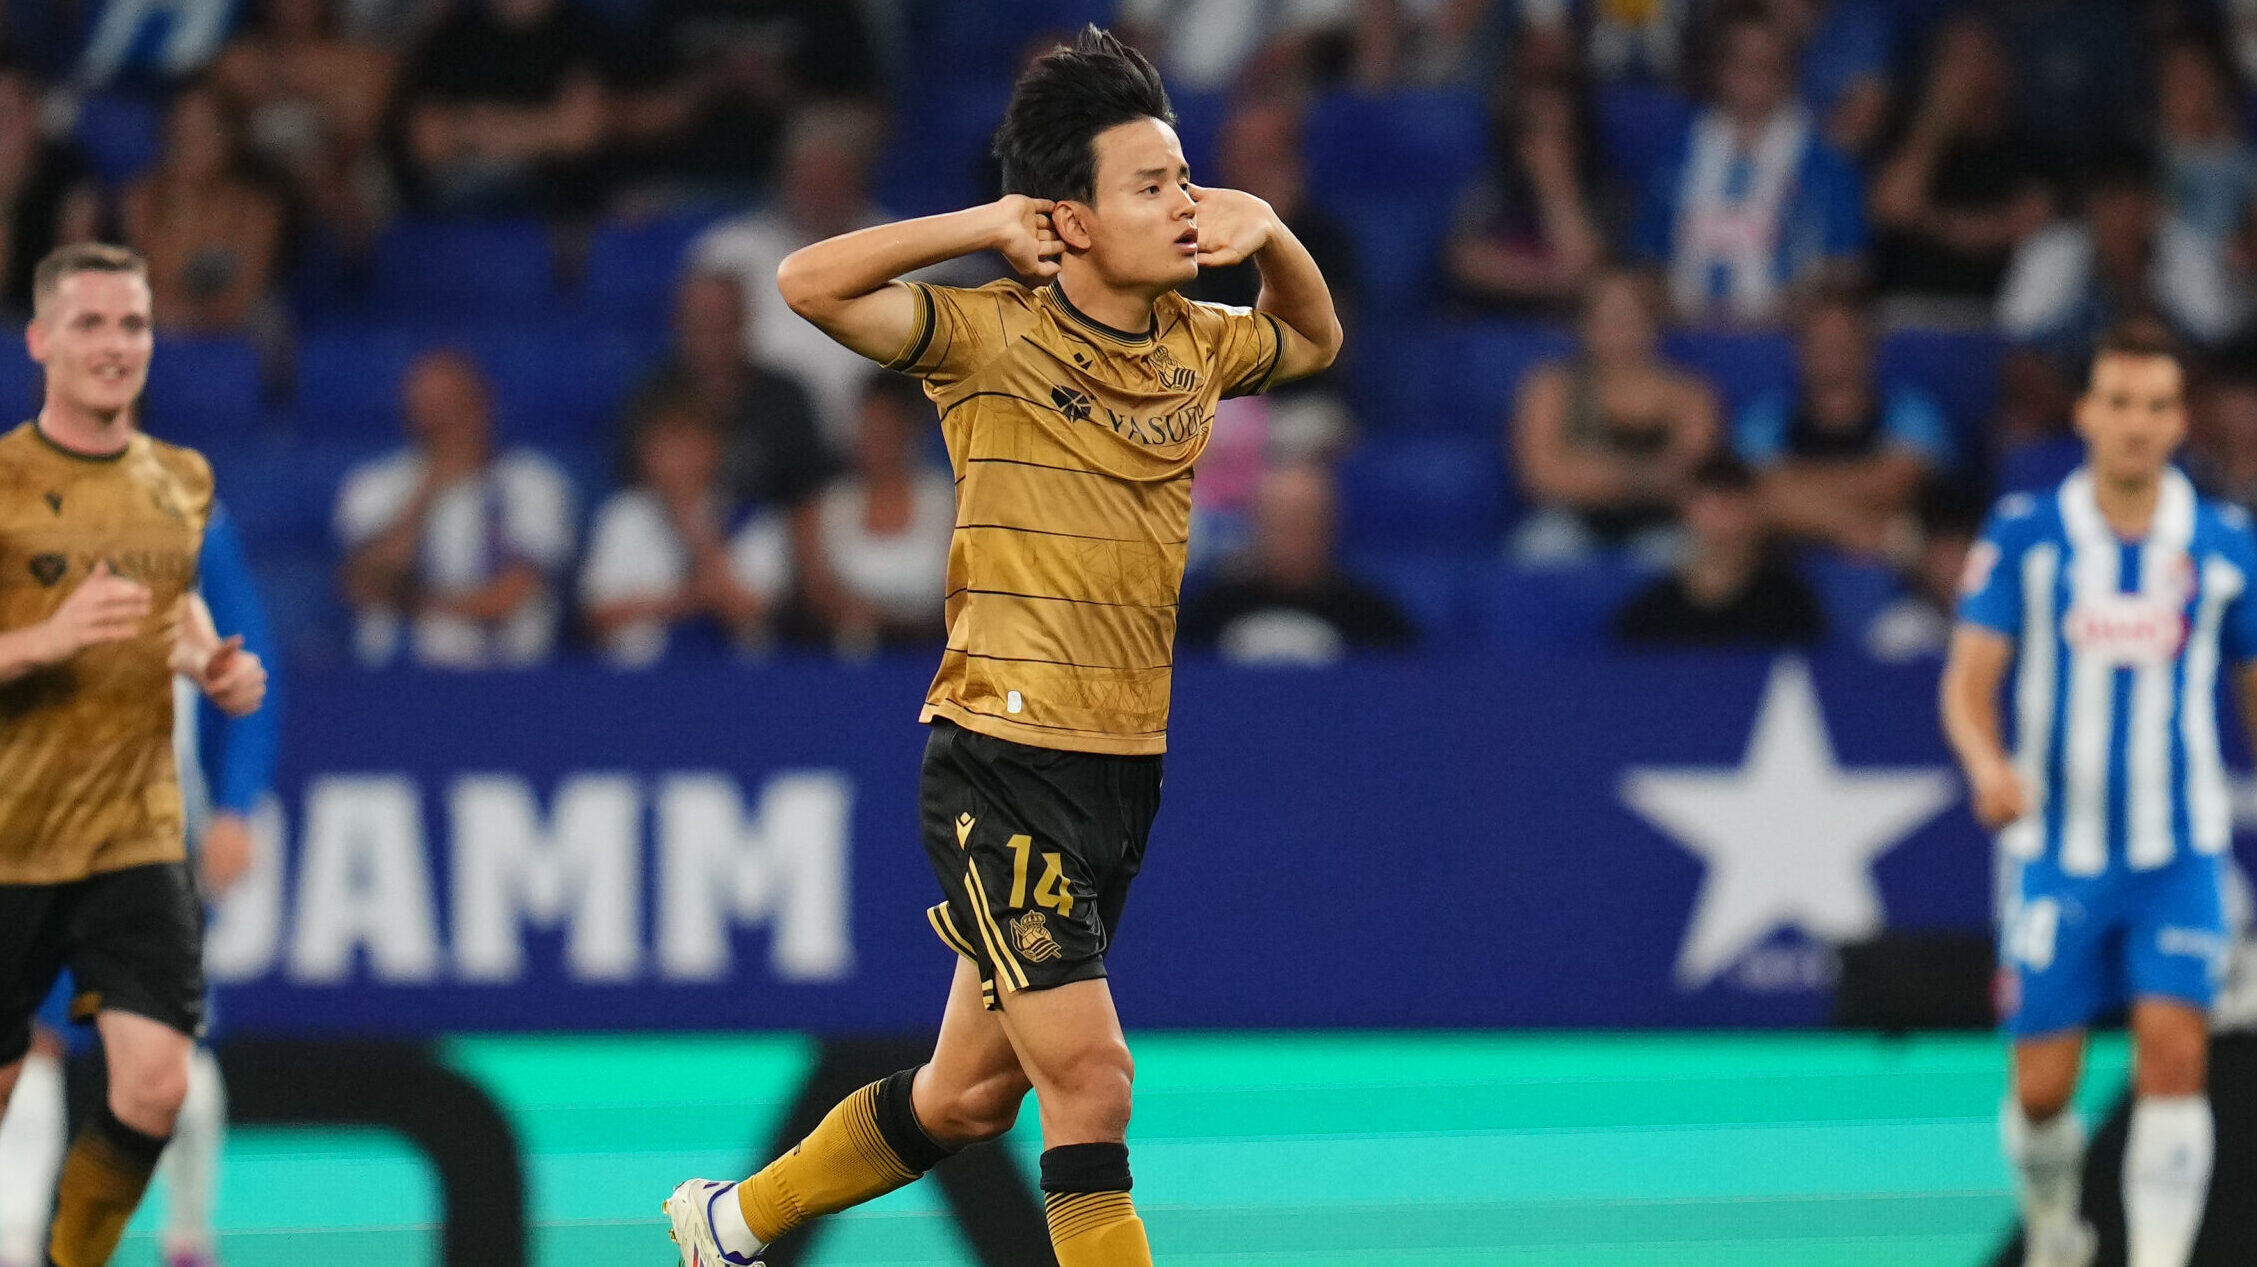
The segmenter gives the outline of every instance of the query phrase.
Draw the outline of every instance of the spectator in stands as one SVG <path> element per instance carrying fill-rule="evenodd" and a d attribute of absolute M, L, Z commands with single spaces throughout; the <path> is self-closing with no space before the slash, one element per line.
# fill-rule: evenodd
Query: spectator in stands
<path fill-rule="evenodd" d="M 1989 25 L 1969 16 L 1948 21 L 1938 33 L 1925 91 L 1875 179 L 1870 208 L 1879 233 L 1875 254 L 1876 285 L 1885 294 L 1911 296 L 1943 307 L 1944 320 L 1964 320 L 1957 306 L 1987 308 L 1996 295 L 2013 250 L 2051 220 L 2054 199 L 2032 144 L 2009 125 L 2007 66 Z"/>
<path fill-rule="evenodd" d="M 405 653 L 415 663 L 454 668 L 527 665 L 547 658 L 557 631 L 556 582 L 573 549 L 573 510 L 569 481 L 552 461 L 531 449 L 493 450 L 490 389 L 477 365 L 459 351 L 436 351 L 416 360 L 403 379 L 403 407 L 410 443 L 395 453 L 354 467 L 339 490 L 334 527 L 347 553 L 340 581 L 356 611 L 355 652 L 364 665 L 384 665 Z"/>
<path fill-rule="evenodd" d="M 147 257 L 157 326 L 179 332 L 212 333 L 244 330 L 263 315 L 258 309 L 269 299 L 285 222 L 283 202 L 270 188 L 247 173 L 235 127 L 214 89 L 202 84 L 183 90 L 173 99 L 162 160 L 128 188 L 123 198 L 122 219 L 126 240 Z"/>
<path fill-rule="evenodd" d="M 2181 38 L 2165 45 L 2158 55 L 2156 73 L 2164 200 L 2170 216 L 2206 238 L 2222 242 L 2238 231 L 2253 193 L 2257 193 L 2257 153 L 2248 142 L 2243 117 L 2243 99 L 2220 52 L 2199 40 Z"/>
<path fill-rule="evenodd" d="M 350 254 L 362 256 L 371 245 L 396 196 L 376 145 L 397 68 L 394 53 L 376 44 L 342 37 L 327 0 L 262 0 L 245 31 L 225 48 L 215 68 L 215 82 L 230 109 L 244 121 L 250 149 L 287 180 L 293 198 Z"/>
<path fill-rule="evenodd" d="M 27 315 L 31 309 L 33 272 L 39 260 L 58 244 L 95 238 L 100 226 L 100 195 L 83 154 L 72 144 L 44 139 L 40 123 L 36 85 L 22 69 L 0 65 L 0 225 L 0 301 L 11 314 Z"/>
<path fill-rule="evenodd" d="M 1769 0 L 1768 10 L 1800 54 L 1800 95 L 1816 116 L 1826 141 L 1844 154 L 1861 157 L 1871 152 L 1892 109 L 1891 74 L 1897 36 L 1895 9 L 1883 0 Z"/>
<path fill-rule="evenodd" d="M 1352 238 L 1340 223 L 1309 199 L 1303 147 L 1303 115 L 1296 106 L 1281 100 L 1239 106 L 1224 120 L 1218 135 L 1216 185 L 1250 193 L 1267 201 L 1323 270 L 1344 323 L 1352 318 L 1356 266 Z M 1188 292 L 1195 299 L 1241 306 L 1255 306 L 1262 280 L 1252 259 L 1230 266 L 1204 269 Z"/>
<path fill-rule="evenodd" d="M 2009 439 L 2029 439 L 2064 424 L 2092 345 L 2102 331 L 2123 320 L 2143 315 L 2161 317 L 2181 336 L 2199 345 L 2212 345 L 2231 335 L 2244 316 L 2245 302 L 2227 270 L 2219 247 L 2164 213 L 2146 153 L 2114 149 L 2096 157 L 2084 182 L 2082 218 L 2057 224 L 2029 238 L 2015 251 L 1997 306 L 1997 327 L 2016 347 L 2006 362 L 2001 421 Z"/>
<path fill-rule="evenodd" d="M 1487 34 L 1493 0 L 1363 0 L 1357 7 L 1352 39 L 1353 77 L 1356 88 L 1365 92 L 1383 92 L 1406 87 L 1428 87 L 1462 82 L 1486 74 Z"/>
<path fill-rule="evenodd" d="M 1637 213 L 1631 243 L 1638 258 L 1664 272 L 1675 311 L 1689 320 L 1758 324 L 1780 320 L 1795 292 L 1856 282 L 1867 241 L 1860 180 L 1851 162 L 1824 142 L 1809 111 L 1794 98 L 1792 52 L 1780 30 L 1757 10 L 1729 16 L 1718 29 L 1710 105 L 1696 116 L 1680 153 L 1657 167 Z"/>
<path fill-rule="evenodd" d="M 633 87 L 622 93 L 617 114 L 620 136 L 641 176 L 658 181 L 669 194 L 751 196 L 771 178 L 787 113 L 795 103 L 812 99 L 876 99 L 883 90 L 874 44 L 859 5 L 803 0 L 654 0 L 645 11 Z"/>
<path fill-rule="evenodd" d="M 513 214 L 584 209 L 597 193 L 590 167 L 606 137 L 609 97 L 605 79 L 608 46 L 604 29 L 569 0 L 465 0 L 420 43 L 404 67 L 400 96 L 408 153 L 419 196 L 436 211 L 463 214 Z"/>
<path fill-rule="evenodd" d="M 1480 180 L 1461 195 L 1444 259 L 1451 292 L 1473 309 L 1508 315 L 1561 315 L 1569 311 L 1606 249 L 1594 212 L 1597 166 L 1589 126 L 1573 85 L 1561 79 L 1500 75 L 1489 127 L 1489 162 Z"/>
<path fill-rule="evenodd" d="M 829 459 L 817 432 L 812 406 L 804 387 L 791 375 L 747 361 L 744 350 L 746 314 L 743 293 L 736 277 L 692 272 L 677 286 L 673 318 L 673 341 L 667 359 L 642 382 L 628 404 L 618 446 L 621 467 L 631 476 L 640 463 L 643 429 L 654 415 L 689 403 L 719 430 L 723 447 L 721 479 L 725 488 L 738 500 L 774 507 L 796 506 L 814 493 L 829 473 Z"/>
<path fill-rule="evenodd" d="M 2148 117 L 2145 77 L 2150 64 L 2136 5 L 2119 0 L 1987 0 L 2012 68 L 2013 115 L 2016 128 L 2036 142 L 2042 156 L 2057 167 L 2069 168 L 2097 148 L 2122 147 L 2141 139 Z"/>
<path fill-rule="evenodd" d="M 1696 0 L 1651 0 L 1629 4 L 1579 4 L 1571 0 L 1519 0 L 1524 40 L 1532 38 L 1551 46 L 1573 43 L 1564 33 L 1581 21 L 1588 69 L 1597 81 L 1674 83 L 1686 66 L 1691 31 L 1700 6 Z"/>
<path fill-rule="evenodd" d="M 1121 0 L 1115 16 L 1116 34 L 1154 59 L 1174 92 L 1200 95 L 1236 92 L 1251 100 L 1299 93 L 1315 85 L 1320 62 L 1349 60 L 1358 7 L 1356 0 Z"/>
<path fill-rule="evenodd" d="M 2185 459 L 2189 472 L 2206 494 L 2250 508 L 2257 508 L 2257 366 L 2236 360 L 2214 376 L 2196 393 L 2192 442 Z"/>
<path fill-rule="evenodd" d="M 700 646 L 756 653 L 770 644 L 775 614 L 788 593 L 791 543 L 788 516 L 777 508 L 740 501 L 724 481 L 724 435 L 708 414 L 687 398 L 655 409 L 637 434 L 635 483 L 611 495 L 596 512 L 578 586 L 584 621 L 606 658 L 624 667 L 647 667 L 674 651 Z"/>
<path fill-rule="evenodd" d="M 856 409 L 870 363 L 828 338 L 785 306 L 774 280 L 784 256 L 811 242 L 895 218 L 872 202 L 868 192 L 868 170 L 876 154 L 880 122 L 870 109 L 827 103 L 801 109 L 787 129 L 778 196 L 772 206 L 718 224 L 701 236 L 690 249 L 690 270 L 738 277 L 747 301 L 746 353 L 756 363 L 796 375 L 812 395 L 823 440 L 841 454 L 856 446 Z"/>
<path fill-rule="evenodd" d="M 1337 531 L 1337 496 L 1330 472 L 1311 462 L 1275 468 L 1264 476 L 1257 494 L 1252 545 L 1215 582 L 1183 605 L 1177 639 L 1184 648 L 1215 651 L 1234 663 L 1327 665 L 1357 650 L 1404 650 L 1416 643 L 1416 631 L 1390 599 L 1343 571 L 1333 557 Z"/>
<path fill-rule="evenodd" d="M 800 519 L 797 533 L 802 589 L 835 652 L 856 658 L 882 646 L 929 646 L 943 638 L 943 580 L 955 522 L 954 484 L 950 475 L 924 458 L 934 413 L 917 380 L 889 373 L 867 377 L 856 413 L 857 435 L 851 472 L 832 483 Z"/>
<path fill-rule="evenodd" d="M 1736 457 L 1721 453 L 1702 463 L 1695 473 L 1682 510 L 1687 528 L 1686 546 L 1675 569 L 1633 597 L 1614 615 L 1613 628 L 1617 639 L 1636 646 L 1813 645 L 1824 636 L 1824 618 L 1814 593 L 1772 551 L 1754 473 Z"/>
<path fill-rule="evenodd" d="M 1963 489 L 1939 483 L 1931 485 L 1918 500 L 1919 545 L 1908 566 L 1899 570 L 1903 594 L 1875 617 L 1866 628 L 1863 640 L 1868 653 L 1884 662 L 1941 661 L 1951 638 L 1967 560 L 1980 531 L 1983 510 L 1979 500 Z"/>
<path fill-rule="evenodd" d="M 1759 488 L 1766 516 L 1779 531 L 1868 556 L 1881 554 L 1905 523 L 1924 482 L 1951 464 L 1953 453 L 1949 426 L 1938 403 L 1913 383 L 1878 378 L 1874 334 L 1864 306 L 1848 294 L 1819 297 L 1805 310 L 1799 335 L 1796 384 L 1791 392 L 1773 392 L 1752 400 L 1736 420 L 1734 446 L 1739 457 L 1759 472 Z"/>
<path fill-rule="evenodd" d="M 103 0 L 70 80 L 80 89 L 95 90 L 126 79 L 162 83 L 183 81 L 204 69 L 218 52 L 229 33 L 237 8 L 232 0 Z M 61 6 L 75 13 L 87 13 L 92 5 Z"/>
<path fill-rule="evenodd" d="M 1717 446 L 1720 430 L 1717 397 L 1703 379 L 1659 357 L 1649 284 L 1632 272 L 1602 272 L 1588 288 L 1580 327 L 1581 351 L 1571 360 L 1539 367 L 1525 376 L 1511 423 L 1508 448 L 1527 499 L 1537 508 L 1516 536 L 1512 552 L 1526 564 L 1550 564 L 1576 560 L 1603 546 L 1627 546 L 1649 559 L 1667 556 L 1678 505 L 1694 468 Z"/>

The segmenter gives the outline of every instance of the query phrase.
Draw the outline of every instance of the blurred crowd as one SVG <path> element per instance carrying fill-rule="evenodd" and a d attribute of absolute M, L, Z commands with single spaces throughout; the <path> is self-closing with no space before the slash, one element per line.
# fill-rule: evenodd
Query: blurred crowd
<path fill-rule="evenodd" d="M 0 302 L 23 309 L 30 265 L 54 242 L 110 235 L 149 255 L 161 329 L 173 340 L 236 340 L 256 350 L 264 405 L 257 435 L 212 442 L 225 496 L 253 502 L 272 490 L 229 483 L 229 443 L 334 448 L 327 404 L 296 387 L 302 340 L 327 329 L 411 334 L 416 350 L 381 391 L 398 443 L 356 453 L 331 492 L 326 574 L 338 659 L 478 667 L 584 651 L 622 665 L 802 649 L 848 656 L 938 644 L 952 485 L 922 393 L 836 347 L 782 306 L 772 276 L 784 254 L 821 236 L 994 194 L 984 143 L 1018 65 L 1084 19 L 1108 23 L 1154 56 L 1176 94 L 1196 178 L 1268 198 L 1326 268 L 1351 331 L 1342 365 L 1266 400 L 1226 402 L 1201 473 L 1184 645 L 1247 661 L 1323 662 L 1351 651 L 1445 644 L 1490 574 L 1539 621 L 1603 594 L 1591 634 L 1639 644 L 1854 643 L 1891 658 L 1937 652 L 1960 560 L 1998 490 L 2042 486 L 2076 461 L 2065 429 L 2087 349 L 2102 329 L 2132 315 L 2164 320 L 2193 353 L 2196 431 L 2185 465 L 2220 497 L 2257 498 L 2257 0 L 247 0 L 0 1 Z M 1466 448 L 1421 439 L 1413 368 L 1459 331 L 1509 379 L 1485 421 L 1475 529 L 1373 550 L 1362 506 L 1421 491 L 1368 486 L 1375 451 L 1463 467 Z M 599 430 L 562 437 L 510 426 L 476 331 L 569 321 L 627 329 L 642 350 Z M 556 298 L 385 306 L 385 294 L 476 296 L 491 255 L 413 252 L 464 225 L 531 236 Z M 663 297 L 648 313 L 594 299 L 607 234 L 658 242 L 627 287 Z M 1343 167 L 1343 119 L 1432 134 L 1447 173 L 1421 173 L 1419 146 Z M 1982 352 L 1915 375 L 1888 354 L 1904 331 L 1943 332 Z M 1251 265 L 1202 276 L 1196 298 L 1251 304 L 1260 282 Z M 1842 575 L 1886 577 L 1850 612 L 1827 600 Z M 1002 266 L 974 261 L 936 275 L 976 285 Z M 1732 379 L 1733 356 L 1771 368 Z"/>

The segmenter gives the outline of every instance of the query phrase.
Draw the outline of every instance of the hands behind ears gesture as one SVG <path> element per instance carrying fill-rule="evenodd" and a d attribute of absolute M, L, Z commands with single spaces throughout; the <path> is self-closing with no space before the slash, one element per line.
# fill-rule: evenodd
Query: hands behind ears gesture
<path fill-rule="evenodd" d="M 1001 222 L 994 246 L 1021 276 L 1045 279 L 1057 276 L 1065 246 L 1051 222 L 1052 200 L 1010 194 L 995 203 Z"/>

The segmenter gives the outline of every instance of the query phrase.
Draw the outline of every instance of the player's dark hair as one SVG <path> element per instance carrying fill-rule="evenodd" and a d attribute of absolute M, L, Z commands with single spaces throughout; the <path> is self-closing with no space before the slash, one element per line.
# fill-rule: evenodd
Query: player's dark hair
<path fill-rule="evenodd" d="M 1149 117 L 1173 125 L 1176 119 L 1158 72 L 1144 56 L 1093 24 L 1084 27 L 1071 46 L 1060 46 L 1032 63 L 1018 81 L 991 149 L 1001 166 L 1003 191 L 1042 199 L 1092 202 L 1095 194 L 1096 137 L 1114 127 Z"/>
<path fill-rule="evenodd" d="M 2090 390 L 2092 368 L 2105 358 L 2111 356 L 2139 358 L 2166 358 L 2184 365 L 2176 340 L 2166 325 L 2153 317 L 2135 317 L 2120 322 L 2106 330 L 2096 343 L 2088 369 L 2086 387 Z"/>
<path fill-rule="evenodd" d="M 68 277 L 85 271 L 135 275 L 147 279 L 147 261 L 137 252 L 123 246 L 91 242 L 79 242 L 57 247 L 40 260 L 35 269 L 33 281 L 34 307 L 56 296 L 62 283 Z"/>

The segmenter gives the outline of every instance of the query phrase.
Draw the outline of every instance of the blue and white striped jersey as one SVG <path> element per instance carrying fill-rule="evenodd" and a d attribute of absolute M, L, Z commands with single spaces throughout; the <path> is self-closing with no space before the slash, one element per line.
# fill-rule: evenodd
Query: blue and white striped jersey
<path fill-rule="evenodd" d="M 2257 538 L 2241 508 L 2204 501 L 2176 469 L 2167 473 L 2146 539 L 2126 543 L 2104 522 L 2088 471 L 2079 469 L 2050 496 L 2014 495 L 2000 501 L 1969 559 L 1959 617 L 2016 640 L 2013 700 L 2015 759 L 2033 792 L 2032 813 L 2000 834 L 2005 853 L 2025 860 L 2051 858 L 2068 875 L 2098 875 L 2118 865 L 2148 871 L 2185 853 L 2220 854 L 2230 845 L 2231 814 L 2216 711 L 2218 669 L 2257 655 Z"/>

